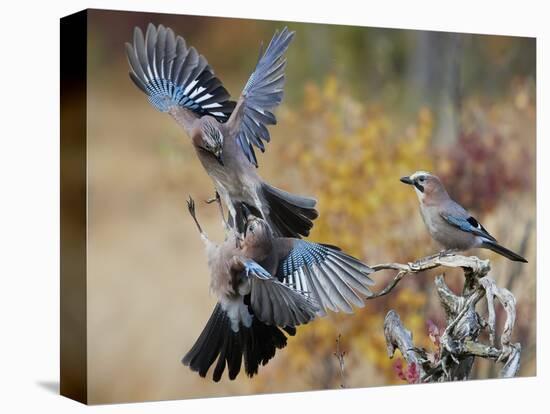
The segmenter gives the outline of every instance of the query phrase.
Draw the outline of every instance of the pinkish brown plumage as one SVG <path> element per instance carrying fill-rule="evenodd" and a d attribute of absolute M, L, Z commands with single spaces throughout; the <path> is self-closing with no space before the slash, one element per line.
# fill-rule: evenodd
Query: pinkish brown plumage
<path fill-rule="evenodd" d="M 419 200 L 421 216 L 432 238 L 445 249 L 451 251 L 464 251 L 473 248 L 485 248 L 493 251 L 513 261 L 526 262 L 524 258 L 499 244 L 495 238 L 473 217 L 461 206 L 450 197 L 440 179 L 436 176 L 424 171 L 418 171 L 410 176 L 402 177 L 400 181 L 414 187 Z"/>

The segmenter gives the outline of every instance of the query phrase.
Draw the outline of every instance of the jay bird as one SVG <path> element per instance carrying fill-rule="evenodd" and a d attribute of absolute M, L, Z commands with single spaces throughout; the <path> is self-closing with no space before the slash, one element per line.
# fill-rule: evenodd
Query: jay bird
<path fill-rule="evenodd" d="M 266 220 L 248 214 L 244 234 L 239 234 L 226 223 L 226 240 L 220 245 L 209 240 L 196 219 L 194 201 L 190 198 L 188 202 L 189 211 L 196 224 L 206 248 L 211 276 L 210 289 L 219 300 L 204 329 L 190 351 L 183 357 L 182 362 L 204 378 L 217 358 L 212 380 L 219 381 L 227 364 L 229 377 L 232 381 L 239 374 L 243 360 L 246 374 L 251 377 L 257 373 L 260 364 L 265 365 L 275 354 L 276 350 L 286 347 L 287 338 L 282 331 L 293 337 L 296 332 L 296 326 L 307 323 L 319 316 L 325 315 L 325 309 L 352 313 L 351 304 L 361 308 L 365 304 L 357 292 L 368 296 L 373 295 L 367 286 L 374 284 L 369 275 L 373 270 L 358 260 L 340 251 L 337 247 L 309 242 L 301 239 L 275 237 Z"/>
<path fill-rule="evenodd" d="M 229 94 L 203 56 L 198 54 L 194 47 L 189 47 L 183 38 L 175 35 L 172 29 L 149 24 L 145 36 L 139 28 L 134 29 L 133 44 L 125 43 L 130 70 L 130 78 L 148 97 L 149 101 L 157 110 L 168 113 L 186 132 L 190 138 L 201 163 L 214 182 L 216 189 L 229 209 L 231 222 L 242 232 L 246 218 L 243 212 L 243 206 L 268 221 L 276 235 L 292 237 L 308 236 L 314 220 L 318 215 L 315 199 L 291 194 L 274 187 L 263 181 L 256 171 L 257 163 L 254 146 L 263 152 L 270 136 L 266 126 L 276 124 L 276 119 L 271 111 L 282 102 L 286 61 L 284 54 L 295 33 L 285 28 L 275 34 L 264 52 L 260 51 L 259 59 L 237 102 L 229 101 Z"/>
<path fill-rule="evenodd" d="M 462 251 L 474 248 L 485 248 L 493 251 L 513 261 L 528 262 L 524 258 L 497 243 L 496 239 L 473 217 L 461 206 L 451 199 L 440 179 L 435 175 L 419 170 L 410 176 L 401 177 L 400 181 L 414 187 L 420 203 L 420 211 L 424 222 L 432 238 L 449 251 Z"/>

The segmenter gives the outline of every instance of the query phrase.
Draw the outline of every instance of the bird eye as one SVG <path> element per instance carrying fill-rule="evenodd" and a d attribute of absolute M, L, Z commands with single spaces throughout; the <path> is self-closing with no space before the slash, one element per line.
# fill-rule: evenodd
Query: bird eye
<path fill-rule="evenodd" d="M 420 177 L 419 180 L 419 182 L 424 182 L 425 181 L 425 177 Z"/>

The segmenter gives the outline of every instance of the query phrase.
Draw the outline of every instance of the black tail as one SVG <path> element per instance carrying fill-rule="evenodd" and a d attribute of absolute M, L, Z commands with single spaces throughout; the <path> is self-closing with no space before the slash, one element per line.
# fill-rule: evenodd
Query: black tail
<path fill-rule="evenodd" d="M 484 241 L 481 247 L 486 248 L 495 252 L 513 261 L 527 263 L 527 260 L 521 256 L 511 251 L 495 242 L 489 241 Z"/>
<path fill-rule="evenodd" d="M 215 382 L 219 381 L 227 364 L 229 378 L 233 381 L 239 373 L 243 359 L 246 374 L 251 377 L 257 374 L 260 364 L 265 365 L 275 355 L 276 349 L 283 349 L 287 343 L 287 339 L 283 332 L 277 327 L 264 324 L 253 317 L 251 327 L 245 327 L 241 323 L 237 332 L 232 330 L 231 321 L 227 314 L 218 303 L 201 334 L 191 349 L 182 359 L 182 363 L 198 373 L 201 377 L 205 377 L 212 364 L 218 359 L 212 376 Z M 284 327 L 284 331 L 293 336 L 297 330 L 292 327 Z"/>
<path fill-rule="evenodd" d="M 269 209 L 269 216 L 265 217 L 272 228 L 275 236 L 300 238 L 302 236 L 308 236 L 313 224 L 312 220 L 314 220 L 318 217 L 318 213 L 315 208 L 316 200 L 312 198 L 299 196 L 295 195 L 263 183 L 262 187 L 264 199 L 268 203 Z"/>

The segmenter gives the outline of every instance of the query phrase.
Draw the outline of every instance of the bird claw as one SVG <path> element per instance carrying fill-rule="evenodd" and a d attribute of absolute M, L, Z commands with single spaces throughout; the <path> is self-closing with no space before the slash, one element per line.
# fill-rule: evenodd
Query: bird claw
<path fill-rule="evenodd" d="M 195 203 L 191 196 L 190 195 L 187 201 L 187 204 L 189 212 L 194 218 L 195 214 Z"/>
<path fill-rule="evenodd" d="M 408 265 L 411 271 L 419 271 L 421 268 L 421 264 L 418 262 L 408 262 Z"/>
<path fill-rule="evenodd" d="M 220 197 L 219 193 L 216 190 L 215 195 L 215 196 L 211 198 L 204 201 L 206 204 L 210 204 L 214 202 L 219 202 L 221 198 Z"/>
<path fill-rule="evenodd" d="M 440 259 L 446 257 L 451 256 L 458 252 L 458 249 L 444 249 L 446 250 L 441 250 L 439 253 L 439 257 Z"/>

